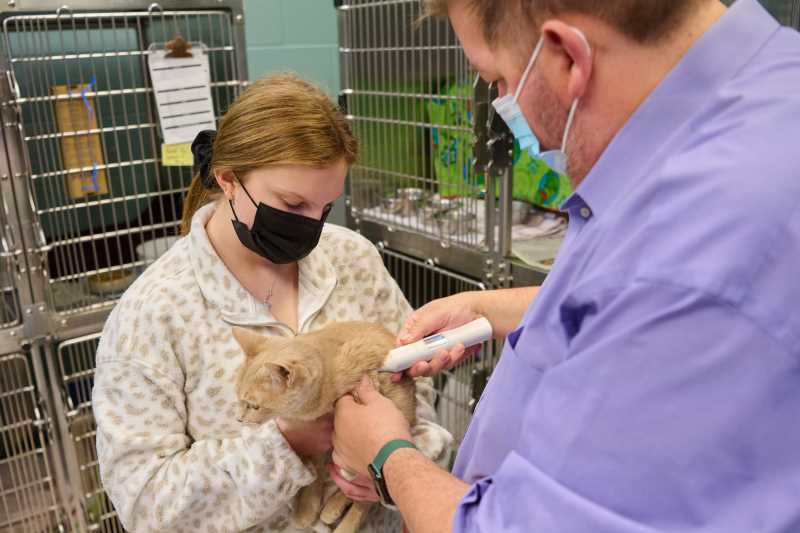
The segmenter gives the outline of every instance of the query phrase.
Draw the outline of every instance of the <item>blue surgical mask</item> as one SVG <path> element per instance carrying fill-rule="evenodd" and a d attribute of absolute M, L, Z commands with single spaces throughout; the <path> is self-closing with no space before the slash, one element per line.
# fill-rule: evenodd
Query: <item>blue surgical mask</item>
<path fill-rule="evenodd" d="M 492 103 L 493 107 L 505 122 L 523 150 L 527 149 L 531 157 L 542 161 L 556 172 L 567 175 L 567 165 L 566 144 L 578 105 L 579 100 L 575 99 L 571 105 L 560 149 L 542 152 L 540 142 L 527 121 L 519 105 L 518 100 L 533 67 L 543 47 L 544 41 L 542 37 L 537 44 L 515 92 L 496 99 Z M 572 28 L 583 38 L 589 48 L 588 42 L 582 32 L 576 28 Z"/>

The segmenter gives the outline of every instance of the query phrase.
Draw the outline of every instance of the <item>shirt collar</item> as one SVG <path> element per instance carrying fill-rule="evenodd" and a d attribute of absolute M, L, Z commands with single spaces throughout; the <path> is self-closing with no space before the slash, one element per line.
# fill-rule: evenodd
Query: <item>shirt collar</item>
<path fill-rule="evenodd" d="M 228 323 L 245 326 L 268 326 L 281 324 L 271 313 L 263 301 L 255 298 L 243 287 L 222 261 L 208 238 L 205 226 L 216 208 L 216 204 L 209 204 L 199 209 L 194 215 L 189 235 L 190 243 L 190 259 L 196 279 L 205 300 L 219 309 L 224 320 Z M 298 262 L 298 326 L 300 331 L 304 331 L 311 318 L 324 306 L 337 284 L 336 271 L 324 250 L 319 245 L 308 256 Z"/>
<path fill-rule="evenodd" d="M 739 71 L 781 26 L 756 0 L 738 0 L 692 47 L 675 67 L 641 105 L 614 138 L 584 180 L 576 189 L 576 193 L 590 208 L 595 215 L 601 216 L 645 174 L 648 166 L 669 156 L 661 149 L 670 145 L 669 138 L 715 96 L 718 89 Z"/>

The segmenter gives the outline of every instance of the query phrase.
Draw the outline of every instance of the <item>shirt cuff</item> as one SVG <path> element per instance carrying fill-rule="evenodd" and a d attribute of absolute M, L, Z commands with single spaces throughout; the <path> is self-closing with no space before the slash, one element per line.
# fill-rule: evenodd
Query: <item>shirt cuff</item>
<path fill-rule="evenodd" d="M 285 493 L 293 495 L 301 488 L 311 484 L 316 478 L 315 470 L 306 465 L 302 459 L 294 451 L 278 427 L 274 418 L 259 426 L 242 428 L 241 437 L 246 448 L 255 462 L 257 470 L 264 474 L 264 479 L 285 479 L 288 484 L 281 484 L 281 488 Z"/>

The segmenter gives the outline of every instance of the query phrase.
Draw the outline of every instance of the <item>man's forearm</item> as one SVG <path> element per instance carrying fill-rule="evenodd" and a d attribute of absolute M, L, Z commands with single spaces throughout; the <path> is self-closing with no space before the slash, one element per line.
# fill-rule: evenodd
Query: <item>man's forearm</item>
<path fill-rule="evenodd" d="M 517 327 L 521 321 L 524 314 L 541 287 L 523 287 L 510 289 L 501 289 L 489 291 L 475 291 L 467 294 L 472 300 L 472 307 L 480 314 L 486 317 L 492 325 L 495 338 L 503 338 Z"/>
<path fill-rule="evenodd" d="M 451 533 L 455 513 L 460 501 L 468 491 L 470 486 L 451 475 L 426 458 L 418 451 L 411 449 L 402 449 L 393 453 L 384 465 L 383 470 L 389 492 L 402 513 L 405 523 L 411 533 Z"/>

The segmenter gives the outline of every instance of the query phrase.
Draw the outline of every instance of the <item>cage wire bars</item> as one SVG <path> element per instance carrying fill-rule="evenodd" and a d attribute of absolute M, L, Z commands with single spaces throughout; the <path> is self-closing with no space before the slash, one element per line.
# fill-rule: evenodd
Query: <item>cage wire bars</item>
<path fill-rule="evenodd" d="M 100 485 L 94 443 L 95 429 L 90 400 L 96 342 L 106 317 L 123 290 L 174 240 L 180 222 L 182 197 L 192 176 L 189 168 L 162 166 L 157 112 L 147 68 L 147 54 L 180 34 L 187 41 L 204 45 L 209 61 L 215 117 L 218 121 L 246 83 L 242 1 L 238 0 L 171 0 L 158 3 L 130 0 L 122 10 L 97 0 L 76 0 L 66 5 L 46 0 L 16 0 L 1 8 L 0 101 L 3 153 L 0 164 L 0 350 L 0 430 L 0 533 L 56 531 L 123 531 Z"/>

